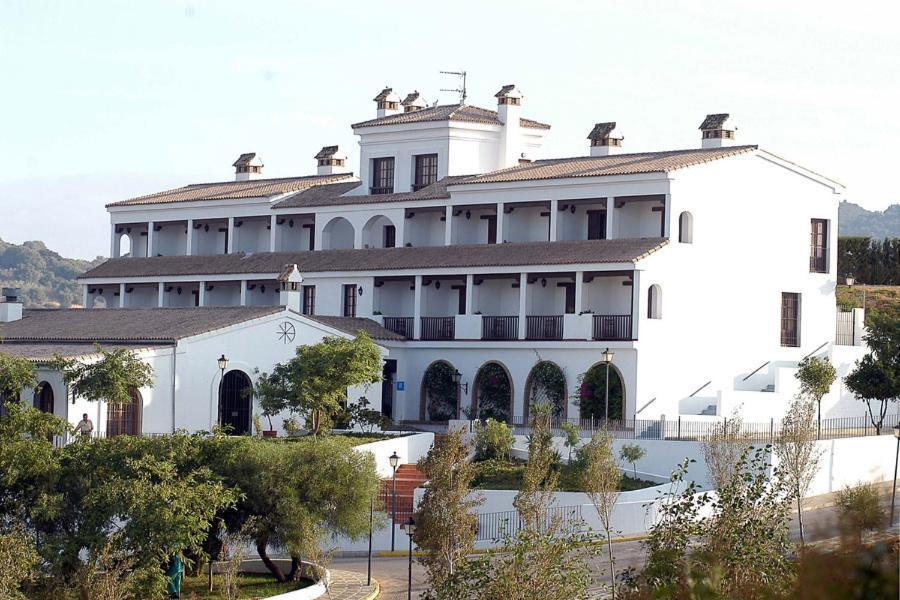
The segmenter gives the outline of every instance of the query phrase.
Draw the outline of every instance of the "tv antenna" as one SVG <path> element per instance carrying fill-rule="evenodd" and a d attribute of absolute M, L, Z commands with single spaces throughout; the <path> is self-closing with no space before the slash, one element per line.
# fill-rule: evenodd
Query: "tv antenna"
<path fill-rule="evenodd" d="M 461 81 L 460 87 L 452 89 L 440 89 L 440 91 L 454 92 L 460 94 L 460 104 L 464 104 L 467 97 L 466 81 L 467 71 L 440 71 L 441 74 L 452 75 L 457 76 Z"/>

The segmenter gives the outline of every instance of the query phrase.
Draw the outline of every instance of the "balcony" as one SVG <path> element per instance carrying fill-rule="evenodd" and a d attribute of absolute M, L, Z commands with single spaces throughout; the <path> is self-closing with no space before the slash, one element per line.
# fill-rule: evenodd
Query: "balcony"
<path fill-rule="evenodd" d="M 482 316 L 482 340 L 518 340 L 518 330 L 519 316 Z"/>
<path fill-rule="evenodd" d="M 387 317 L 383 317 L 383 326 L 387 329 L 399 335 L 409 338 L 413 338 L 414 334 L 414 317 Z"/>
<path fill-rule="evenodd" d="M 562 340 L 564 328 L 563 319 L 563 315 L 553 315 L 549 316 L 526 316 L 526 339 L 531 340 Z"/>
<path fill-rule="evenodd" d="M 433 341 L 444 340 L 451 340 L 455 339 L 455 317 L 421 317 L 421 326 L 420 339 Z"/>
<path fill-rule="evenodd" d="M 376 195 L 393 194 L 394 190 L 393 186 L 384 186 L 382 187 L 370 187 L 370 195 Z"/>
<path fill-rule="evenodd" d="M 632 340 L 632 315 L 603 315 L 595 314 L 593 316 L 592 339 L 600 341 L 628 341 Z"/>

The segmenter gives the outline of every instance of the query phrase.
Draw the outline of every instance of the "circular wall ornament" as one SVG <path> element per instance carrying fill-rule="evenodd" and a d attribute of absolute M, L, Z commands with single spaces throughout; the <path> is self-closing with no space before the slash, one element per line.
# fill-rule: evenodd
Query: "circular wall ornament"
<path fill-rule="evenodd" d="M 290 321 L 284 321 L 279 325 L 277 334 L 279 340 L 286 344 L 294 341 L 296 334 L 295 326 Z"/>

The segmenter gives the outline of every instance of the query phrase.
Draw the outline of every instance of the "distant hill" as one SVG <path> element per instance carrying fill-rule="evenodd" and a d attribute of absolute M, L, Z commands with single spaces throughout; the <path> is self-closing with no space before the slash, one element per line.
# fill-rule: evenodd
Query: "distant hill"
<path fill-rule="evenodd" d="M 900 237 L 900 204 L 892 204 L 884 211 L 869 211 L 856 204 L 846 201 L 842 201 L 839 207 L 839 236 L 861 236 L 882 239 L 888 237 Z"/>
<path fill-rule="evenodd" d="M 82 298 L 81 288 L 74 279 L 81 273 L 105 260 L 102 256 L 91 261 L 65 258 L 50 250 L 41 241 L 27 241 L 20 245 L 12 244 L 0 240 L 0 287 L 21 287 L 21 297 L 26 307 L 68 307 L 72 305 L 80 305 Z"/>

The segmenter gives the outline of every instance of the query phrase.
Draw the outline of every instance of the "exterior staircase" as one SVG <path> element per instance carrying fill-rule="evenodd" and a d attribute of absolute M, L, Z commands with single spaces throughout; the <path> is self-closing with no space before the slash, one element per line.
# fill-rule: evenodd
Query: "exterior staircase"
<path fill-rule="evenodd" d="M 425 475 L 418 470 L 415 464 L 404 464 L 399 466 L 396 472 L 396 511 L 395 524 L 402 524 L 408 521 L 413 512 L 414 490 L 422 485 L 427 479 Z M 392 512 L 392 478 L 382 479 L 380 492 L 381 508 L 390 516 Z"/>

